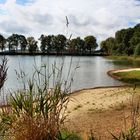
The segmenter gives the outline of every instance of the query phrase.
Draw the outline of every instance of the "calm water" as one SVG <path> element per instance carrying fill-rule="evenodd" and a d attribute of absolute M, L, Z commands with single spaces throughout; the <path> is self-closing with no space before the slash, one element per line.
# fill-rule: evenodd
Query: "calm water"
<path fill-rule="evenodd" d="M 74 80 L 72 84 L 72 90 L 78 90 L 83 88 L 87 88 L 99 86 L 111 86 L 120 85 L 124 84 L 120 82 L 113 79 L 106 74 L 108 70 L 121 68 L 136 67 L 140 66 L 140 64 L 138 63 L 134 63 L 126 61 L 115 61 L 106 59 L 102 57 L 72 57 L 68 56 L 64 57 L 48 56 L 7 56 L 8 60 L 8 68 L 9 66 L 8 73 L 8 78 L 4 86 L 6 90 L 14 90 L 20 88 L 20 83 L 17 79 L 17 76 L 15 70 L 19 71 L 19 68 L 23 70 L 27 75 L 29 77 L 33 74 L 34 70 L 34 66 L 38 67 L 38 68 L 45 64 L 49 67 L 49 73 L 51 73 L 53 64 L 56 63 L 57 67 L 61 67 L 62 62 L 64 62 L 63 75 L 64 80 L 68 74 L 68 71 L 70 67 L 71 59 L 72 61 L 71 74 L 75 73 L 74 74 Z M 75 70 L 75 67 L 79 68 Z"/>

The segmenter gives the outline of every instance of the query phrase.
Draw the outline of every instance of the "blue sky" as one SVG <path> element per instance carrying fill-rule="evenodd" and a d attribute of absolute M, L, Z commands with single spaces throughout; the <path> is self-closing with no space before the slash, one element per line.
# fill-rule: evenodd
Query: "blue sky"
<path fill-rule="evenodd" d="M 28 0 L 17 0 L 15 1 L 19 4 L 25 5 L 24 4 L 28 3 Z"/>
<path fill-rule="evenodd" d="M 19 4 L 25 5 L 26 3 L 33 2 L 33 0 L 16 0 L 16 3 Z M 0 3 L 4 3 L 8 0 L 0 0 Z"/>
<path fill-rule="evenodd" d="M 26 36 L 34 36 L 38 39 L 41 34 L 56 34 L 61 33 L 67 36 L 73 33 L 73 37 L 81 36 L 82 38 L 87 35 L 92 35 L 96 36 L 99 42 L 104 39 L 110 36 L 114 36 L 116 31 L 125 28 L 132 27 L 139 23 L 140 23 L 140 0 L 82 0 L 0 0 L 0 34 L 8 36 L 14 33 L 22 34 Z M 69 28 L 66 27 L 65 22 L 66 24 L 65 16 L 67 16 L 69 20 Z"/>

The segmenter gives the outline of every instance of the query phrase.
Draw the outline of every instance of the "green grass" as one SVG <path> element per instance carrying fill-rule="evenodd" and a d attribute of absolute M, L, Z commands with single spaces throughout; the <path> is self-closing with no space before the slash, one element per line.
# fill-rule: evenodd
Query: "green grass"
<path fill-rule="evenodd" d="M 112 74 L 121 78 L 120 80 L 128 83 L 136 84 L 140 84 L 140 71 L 136 70 L 132 70 L 134 71 L 123 72 L 119 72 Z"/>
<path fill-rule="evenodd" d="M 66 130 L 61 130 L 58 136 L 58 140 L 82 140 L 82 139 L 77 133 L 68 131 Z"/>

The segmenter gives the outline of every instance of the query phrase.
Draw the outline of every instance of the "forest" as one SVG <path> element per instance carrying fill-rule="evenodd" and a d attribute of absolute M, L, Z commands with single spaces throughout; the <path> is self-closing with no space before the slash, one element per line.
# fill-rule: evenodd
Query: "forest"
<path fill-rule="evenodd" d="M 6 38 L 2 35 L 0 35 L 0 45 L 1 53 L 6 53 L 4 52 L 13 53 L 30 53 L 28 54 L 32 53 L 55 54 L 63 54 L 61 53 L 68 54 L 93 54 L 98 45 L 97 44 L 96 39 L 95 37 L 91 35 L 87 36 L 83 39 L 82 39 L 79 37 L 71 39 L 72 38 L 67 39 L 66 36 L 62 35 L 63 34 L 53 35 L 41 35 L 39 39 L 37 40 L 33 37 L 27 37 L 27 38 L 23 35 L 16 34 L 12 34 L 12 35 L 7 38 Z M 40 45 L 37 44 L 41 43 L 40 44 Z"/>
<path fill-rule="evenodd" d="M 101 49 L 102 52 L 105 53 L 109 55 L 128 55 L 128 56 L 132 55 L 136 56 L 140 55 L 140 24 L 137 24 L 136 26 L 132 28 L 122 29 L 118 31 L 115 33 L 115 37 L 110 37 L 100 43 Z"/>

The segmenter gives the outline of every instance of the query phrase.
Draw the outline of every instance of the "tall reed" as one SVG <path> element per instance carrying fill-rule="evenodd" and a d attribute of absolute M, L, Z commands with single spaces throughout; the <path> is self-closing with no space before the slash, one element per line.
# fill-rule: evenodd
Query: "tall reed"
<path fill-rule="evenodd" d="M 54 63 L 52 67 L 52 71 L 48 75 L 47 70 L 47 66 L 45 65 L 41 66 L 39 69 L 35 67 L 35 71 L 32 77 L 28 79 L 28 84 L 24 83 L 24 88 L 17 91 L 13 94 L 12 92 L 11 94 L 8 101 L 9 106 L 3 108 L 0 114 L 1 114 L 0 125 L 0 129 L 1 139 L 16 140 L 20 139 L 21 140 L 55 140 L 60 139 L 61 128 L 66 118 L 65 111 L 67 107 L 67 104 L 69 100 L 69 94 L 71 91 L 71 86 L 72 78 L 68 78 L 70 77 L 70 72 L 68 72 L 68 77 L 64 81 L 62 74 L 64 63 L 58 68 L 55 63 Z M 53 85 L 50 89 L 50 81 L 51 77 L 53 80 Z M 24 76 L 20 76 L 23 72 L 17 73 L 23 80 Z"/>

